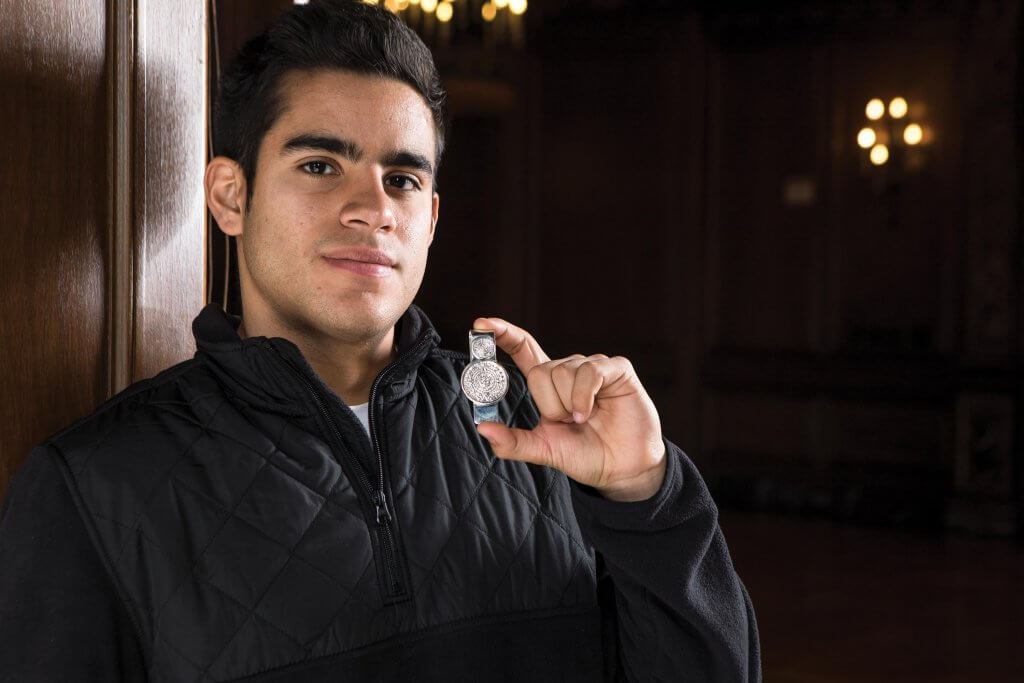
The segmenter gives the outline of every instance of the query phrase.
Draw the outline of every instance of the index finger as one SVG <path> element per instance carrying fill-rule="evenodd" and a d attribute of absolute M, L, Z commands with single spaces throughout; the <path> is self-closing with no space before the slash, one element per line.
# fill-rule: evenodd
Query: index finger
<path fill-rule="evenodd" d="M 495 337 L 495 343 L 510 356 L 521 372 L 525 375 L 535 366 L 548 362 L 550 359 L 533 336 L 523 329 L 500 318 L 477 318 L 473 324 L 473 329 L 493 332 Z"/>

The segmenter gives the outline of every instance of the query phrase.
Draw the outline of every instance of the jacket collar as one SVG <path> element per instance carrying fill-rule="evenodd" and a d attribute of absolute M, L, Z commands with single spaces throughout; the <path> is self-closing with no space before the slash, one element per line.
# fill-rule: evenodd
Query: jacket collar
<path fill-rule="evenodd" d="M 226 388 L 250 404 L 273 412 L 296 415 L 306 413 L 308 402 L 303 394 L 309 391 L 295 372 L 330 395 L 334 394 L 322 382 L 294 343 L 284 338 L 259 336 L 241 339 L 237 331 L 242 318 L 224 312 L 217 304 L 207 304 L 193 321 L 192 326 L 197 348 L 196 357 L 206 363 Z M 418 367 L 439 344 L 440 338 L 424 312 L 413 303 L 396 324 L 396 359 L 377 377 L 381 384 L 377 392 L 392 400 L 405 395 L 413 388 Z"/>

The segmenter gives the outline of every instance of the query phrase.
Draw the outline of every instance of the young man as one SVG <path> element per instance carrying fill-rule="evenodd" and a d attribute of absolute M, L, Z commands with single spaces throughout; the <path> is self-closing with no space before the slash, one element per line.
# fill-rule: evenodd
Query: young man
<path fill-rule="evenodd" d="M 0 680 L 304 681 L 373 680 L 458 681 L 756 681 L 760 678 L 757 634 L 750 600 L 732 567 L 713 503 L 690 460 L 662 436 L 657 412 L 627 360 L 597 355 L 550 360 L 530 333 L 496 317 L 472 320 L 514 360 L 496 422 L 474 423 L 473 407 L 459 388 L 468 355 L 442 350 L 427 318 L 412 302 L 422 279 L 440 208 L 434 180 L 444 145 L 444 96 L 430 54 L 416 36 L 385 10 L 354 1 L 317 1 L 291 9 L 266 35 L 250 43 L 224 81 L 218 104 L 216 138 L 221 154 L 209 163 L 205 180 L 208 204 L 221 229 L 238 240 L 244 323 L 210 305 L 194 321 L 196 357 L 125 391 L 36 450 L 10 487 L 0 528 Z"/>

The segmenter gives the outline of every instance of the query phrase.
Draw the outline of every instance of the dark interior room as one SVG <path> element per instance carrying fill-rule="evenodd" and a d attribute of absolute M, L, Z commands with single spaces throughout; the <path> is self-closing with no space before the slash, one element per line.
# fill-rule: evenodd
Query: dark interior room
<path fill-rule="evenodd" d="M 448 348 L 464 350 L 466 331 L 478 316 L 500 316 L 531 332 L 552 358 L 578 353 L 627 357 L 654 401 L 664 434 L 696 464 L 714 498 L 731 557 L 756 610 L 764 679 L 774 683 L 935 682 L 978 683 L 1024 681 L 1024 478 L 1024 229 L 1022 7 L 1020 0 L 528 0 L 380 0 L 431 47 L 449 100 L 449 140 L 437 181 L 441 209 L 426 276 L 416 298 Z M 123 388 L 193 354 L 191 336 L 176 336 L 206 301 L 241 315 L 237 250 L 202 206 L 201 170 L 211 155 L 210 109 L 221 73 L 250 38 L 262 32 L 293 0 L 126 3 L 74 1 L 45 19 L 15 0 L 12 22 L 0 21 L 0 72 L 4 79 L 0 181 L 9 198 L 0 216 L 9 248 L 0 253 L 5 321 L 0 395 L 11 426 L 0 448 L 0 492 L 39 441 Z M 47 30 L 52 65 L 34 50 Z M 89 59 L 76 60 L 85 33 L 90 36 Z M 82 210 L 88 233 L 70 223 Z"/>

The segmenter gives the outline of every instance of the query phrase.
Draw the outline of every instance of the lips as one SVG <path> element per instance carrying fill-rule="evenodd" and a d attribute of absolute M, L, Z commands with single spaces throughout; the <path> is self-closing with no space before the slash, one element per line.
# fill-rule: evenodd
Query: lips
<path fill-rule="evenodd" d="M 322 254 L 328 265 L 367 277 L 378 278 L 386 277 L 393 272 L 395 263 L 394 259 L 384 252 L 379 250 L 359 247 L 349 247 L 332 249 Z"/>
<path fill-rule="evenodd" d="M 323 257 L 333 260 L 344 260 L 383 265 L 393 267 L 395 263 L 394 259 L 384 252 L 376 249 L 360 247 L 347 247 L 345 248 L 334 248 L 323 253 Z"/>

